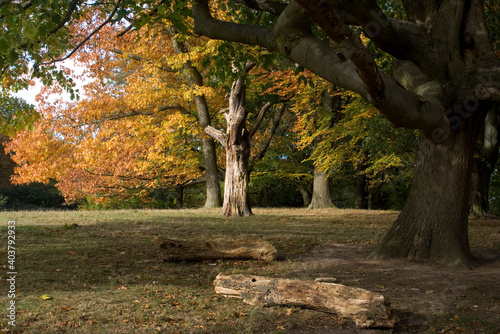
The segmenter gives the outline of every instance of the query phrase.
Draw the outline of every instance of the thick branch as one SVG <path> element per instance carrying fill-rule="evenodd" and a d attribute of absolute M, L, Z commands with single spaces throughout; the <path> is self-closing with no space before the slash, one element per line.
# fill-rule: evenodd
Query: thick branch
<path fill-rule="evenodd" d="M 343 48 L 347 51 L 343 54 L 346 58 L 351 60 L 358 69 L 359 76 L 368 90 L 370 95 L 375 99 L 382 97 L 384 88 L 383 81 L 373 58 L 358 36 L 352 32 L 352 31 L 337 13 L 329 6 L 319 0 L 297 0 L 297 3 L 305 9 L 310 17 L 326 32 L 328 36 L 338 43 L 340 48 Z"/>
<path fill-rule="evenodd" d="M 250 131 L 249 136 L 250 140 L 255 134 L 259 128 L 266 114 L 270 109 L 273 103 L 267 102 L 261 109 L 257 117 L 251 130 Z"/>
<path fill-rule="evenodd" d="M 205 133 L 206 133 L 210 136 L 215 139 L 225 148 L 226 148 L 227 144 L 227 136 L 223 131 L 216 129 L 209 125 L 207 125 L 204 129 Z"/>
<path fill-rule="evenodd" d="M 77 6 L 80 0 L 72 0 L 69 5 L 69 6 L 68 10 L 66 14 L 55 28 L 50 31 L 49 31 L 48 35 L 54 34 L 55 33 L 61 29 L 71 18 L 73 14 L 77 8 Z"/>
<path fill-rule="evenodd" d="M 378 71 L 373 65 L 373 60 L 369 54 L 362 49 L 356 49 L 357 44 L 353 42 L 347 43 L 347 48 L 333 47 L 317 38 L 311 33 L 310 21 L 304 14 L 304 9 L 293 1 L 289 4 L 279 17 L 274 29 L 237 24 L 216 20 L 210 15 L 207 0 L 198 0 L 193 6 L 193 12 L 197 31 L 211 38 L 262 46 L 267 48 L 271 51 L 277 51 L 292 61 L 301 65 L 327 80 L 333 84 L 358 93 L 381 111 L 387 119 L 397 126 L 418 129 L 427 129 L 426 133 L 430 135 L 433 131 L 439 132 L 441 140 L 446 139 L 451 130 L 445 119 L 443 107 L 435 102 L 428 101 L 415 93 L 403 88 L 391 78 Z M 334 25 L 338 24 L 342 29 L 341 21 L 329 22 L 326 17 L 320 18 L 321 12 L 316 12 L 317 18 L 326 25 L 331 24 L 333 29 L 331 37 L 340 41 L 342 34 L 337 32 Z"/>
<path fill-rule="evenodd" d="M 254 161 L 258 161 L 262 160 L 266 152 L 269 147 L 272 140 L 277 130 L 282 117 L 286 109 L 286 104 L 284 104 L 276 118 L 274 119 L 270 133 L 269 139 L 267 141 L 256 156 L 256 158 L 252 160 Z"/>
<path fill-rule="evenodd" d="M 390 121 L 396 126 L 417 129 L 426 129 L 426 135 L 434 137 L 433 132 L 439 133 L 440 141 L 446 140 L 450 133 L 450 128 L 444 113 L 443 106 L 432 101 L 427 101 L 415 93 L 402 88 L 399 84 L 374 67 L 369 54 L 362 50 L 356 52 L 357 43 L 351 43 L 348 47 L 352 53 L 347 52 L 343 54 L 337 48 L 333 48 L 310 35 L 301 36 L 296 40 L 291 40 L 287 46 L 288 52 L 287 57 L 293 61 L 302 65 L 335 85 L 339 86 L 358 93 L 373 105 Z M 276 26 L 286 32 L 289 29 L 297 29 L 297 14 L 288 16 L 281 15 Z M 339 27 L 327 27 L 327 32 L 331 32 L 333 38 L 340 40 L 345 27 L 338 21 L 329 22 L 325 17 L 321 19 L 323 24 L 339 24 Z M 284 13 L 288 11 L 300 11 L 300 6 L 293 7 L 293 2 Z M 321 12 L 316 12 L 315 15 L 321 16 Z M 333 15 L 332 19 L 340 19 Z M 345 60 L 345 56 L 352 58 Z"/>
<path fill-rule="evenodd" d="M 272 28 L 261 27 L 259 26 L 232 23 L 214 19 L 210 13 L 208 4 L 208 0 L 195 0 L 192 8 L 195 21 L 195 30 L 198 34 L 207 36 L 213 39 L 218 39 L 233 42 L 243 43 L 251 45 L 259 45 L 267 48 L 270 50 L 274 50 L 274 38 Z"/>

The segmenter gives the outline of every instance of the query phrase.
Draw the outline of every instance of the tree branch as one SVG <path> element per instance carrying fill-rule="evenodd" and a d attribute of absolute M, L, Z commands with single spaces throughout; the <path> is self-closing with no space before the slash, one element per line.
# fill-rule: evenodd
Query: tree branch
<path fill-rule="evenodd" d="M 159 7 L 167 1 L 168 0 L 160 0 L 151 10 L 148 14 L 150 16 L 151 16 L 155 15 L 158 11 Z M 116 35 L 117 37 L 121 37 L 124 35 L 133 28 L 137 21 L 138 20 L 133 20 L 131 24 Z"/>
<path fill-rule="evenodd" d="M 252 128 L 249 133 L 249 138 L 251 139 L 255 134 L 259 128 L 266 114 L 270 109 L 272 105 L 272 103 L 270 102 L 266 102 L 264 106 L 261 109 L 256 119 Z"/>
<path fill-rule="evenodd" d="M 236 2 L 242 3 L 249 8 L 269 13 L 275 15 L 279 15 L 283 12 L 287 5 L 285 4 L 274 1 L 262 0 L 237 0 Z"/>
<path fill-rule="evenodd" d="M 213 39 L 218 39 L 233 42 L 243 43 L 251 45 L 259 45 L 267 48 L 273 51 L 275 47 L 274 42 L 273 28 L 262 27 L 253 25 L 239 24 L 214 19 L 210 13 L 208 4 L 208 0 L 195 0 L 192 7 L 194 20 L 195 20 L 195 30 L 198 34 L 207 36 Z"/>
<path fill-rule="evenodd" d="M 297 3 L 305 9 L 310 17 L 326 32 L 328 36 L 338 43 L 340 48 L 344 48 L 346 50 L 345 54 L 346 58 L 351 60 L 358 69 L 359 76 L 367 88 L 369 93 L 372 98 L 377 99 L 381 98 L 384 93 L 384 84 L 374 60 L 370 53 L 363 44 L 358 36 L 352 32 L 352 31 L 337 13 L 331 7 L 319 0 L 297 0 Z"/>
<path fill-rule="evenodd" d="M 304 14 L 304 8 L 293 1 L 286 7 L 273 28 L 256 27 L 215 20 L 210 14 L 207 0 L 197 0 L 192 7 L 197 31 L 210 38 L 263 46 L 272 51 L 277 51 L 290 60 L 303 66 L 333 84 L 358 93 L 377 108 L 387 119 L 397 126 L 416 129 L 425 129 L 428 136 L 435 131 L 439 133 L 440 141 L 446 139 L 451 132 L 442 105 L 432 101 L 428 101 L 414 92 L 405 89 L 392 79 L 377 69 L 370 54 L 354 38 L 345 28 L 345 24 L 332 10 L 327 8 L 323 11 L 316 10 L 313 14 L 314 18 L 320 22 L 323 28 L 334 40 L 338 40 L 341 44 L 332 46 L 315 37 L 310 30 L 311 20 Z M 297 0 L 308 5 L 314 4 L 316 0 Z"/>
<path fill-rule="evenodd" d="M 127 113 L 119 112 L 113 113 L 102 117 L 96 120 L 78 124 L 73 127 L 80 127 L 89 125 L 94 124 L 100 124 L 106 121 L 116 120 L 129 117 L 142 116 L 153 116 L 155 113 L 155 111 L 146 111 L 142 112 L 134 110 Z M 185 115 L 191 115 L 184 107 L 177 105 L 166 106 L 158 107 L 157 112 L 172 110 L 176 110 Z"/>
<path fill-rule="evenodd" d="M 214 128 L 210 125 L 207 125 L 204 129 L 205 133 L 206 133 L 210 136 L 215 139 L 225 148 L 226 148 L 227 144 L 227 135 L 222 131 Z"/>
<path fill-rule="evenodd" d="M 50 31 L 49 31 L 48 35 L 54 34 L 55 33 L 63 27 L 71 18 L 71 17 L 77 8 L 77 6 L 80 0 L 72 0 L 69 4 L 68 12 L 66 14 L 56 27 Z"/>
<path fill-rule="evenodd" d="M 262 160 L 266 152 L 269 147 L 272 140 L 278 128 L 280 122 L 284 113 L 285 112 L 287 107 L 286 103 L 284 103 L 279 113 L 275 118 L 270 132 L 270 136 L 265 145 L 264 145 L 256 156 L 256 158 L 252 160 L 254 161 L 258 161 Z"/>

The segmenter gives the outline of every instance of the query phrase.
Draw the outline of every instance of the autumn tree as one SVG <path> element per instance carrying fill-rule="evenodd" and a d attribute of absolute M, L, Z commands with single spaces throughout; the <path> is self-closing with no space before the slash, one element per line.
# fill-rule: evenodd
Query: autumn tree
<path fill-rule="evenodd" d="M 417 146 L 417 137 L 415 132 L 407 129 L 396 129 L 372 107 L 358 96 L 351 95 L 346 101 L 335 126 L 322 132 L 324 139 L 312 154 L 311 158 L 318 162 L 320 166 L 334 170 L 341 175 L 351 174 L 355 180 L 356 196 L 356 207 L 360 209 L 368 209 L 381 208 L 377 200 L 383 187 L 396 179 L 411 175 L 415 161 L 415 153 Z"/>
<path fill-rule="evenodd" d="M 8 136 L 14 134 L 19 131 L 29 128 L 38 120 L 39 116 L 34 107 L 21 98 L 9 96 L 4 94 L 0 96 L 0 134 Z"/>
<path fill-rule="evenodd" d="M 317 87 L 312 87 L 312 89 L 307 89 L 307 87 L 298 93 L 295 99 L 294 111 L 299 114 L 296 130 L 303 136 L 301 148 L 311 145 L 315 152 L 324 139 L 323 133 L 334 126 L 335 121 L 338 116 L 341 106 L 341 98 L 338 94 L 334 95 L 334 91 L 324 83 L 319 82 Z M 318 166 L 315 160 L 312 194 L 311 202 L 308 207 L 310 209 L 331 208 L 335 206 L 332 201 L 330 191 L 330 177 L 329 173 L 330 169 L 324 165 Z"/>
<path fill-rule="evenodd" d="M 204 177 L 206 186 L 206 195 L 205 208 L 211 208 L 220 207 L 222 203 L 219 175 L 219 170 L 217 164 L 217 158 L 215 144 L 214 140 L 206 136 L 201 136 L 201 140 L 204 164 L 205 173 Z M 199 126 L 204 130 L 206 127 L 211 125 L 211 117 L 207 100 L 204 94 L 194 94 L 193 99 L 196 106 Z M 192 60 L 187 59 L 184 63 L 181 69 L 190 85 L 196 88 L 204 86 L 203 76 L 198 69 L 193 64 Z M 189 50 L 186 43 L 176 38 L 177 29 L 170 27 L 169 31 L 171 35 L 175 51 L 180 54 L 189 54 Z"/>
<path fill-rule="evenodd" d="M 321 139 L 321 133 L 324 127 L 329 127 L 333 126 L 332 120 L 334 117 L 336 109 L 340 108 L 339 100 L 336 96 L 332 96 L 327 83 L 310 72 L 303 69 L 292 64 L 286 64 L 289 66 L 283 66 L 278 70 L 264 75 L 261 79 L 269 83 L 269 87 L 263 92 L 275 94 L 284 99 L 289 99 L 292 112 L 298 115 L 295 125 L 295 131 L 302 137 L 310 139 L 304 141 L 303 149 L 317 146 Z M 300 185 L 300 190 L 307 205 L 310 209 L 335 207 L 331 199 L 329 176 L 326 170 L 313 167 L 313 183 L 311 191 L 306 186 Z M 288 131 L 292 131 L 291 127 Z"/>

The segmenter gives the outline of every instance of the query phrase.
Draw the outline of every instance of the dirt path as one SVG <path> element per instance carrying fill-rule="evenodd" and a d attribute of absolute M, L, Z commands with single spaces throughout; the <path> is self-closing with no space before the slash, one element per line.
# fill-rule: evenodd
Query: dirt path
<path fill-rule="evenodd" d="M 479 259 L 474 270 L 451 268 L 435 264 L 412 262 L 405 260 L 390 260 L 378 261 L 365 259 L 374 247 L 354 244 L 333 244 L 322 246 L 314 250 L 313 253 L 301 260 L 307 263 L 306 267 L 318 276 L 334 276 L 338 283 L 361 287 L 387 295 L 401 320 L 394 333 L 412 333 L 433 332 L 433 327 L 439 325 L 439 333 L 497 333 L 494 325 L 489 332 L 486 323 L 500 325 L 500 251 L 473 249 L 473 254 Z M 347 328 L 335 333 L 387 333 L 391 331 L 378 331 Z"/>

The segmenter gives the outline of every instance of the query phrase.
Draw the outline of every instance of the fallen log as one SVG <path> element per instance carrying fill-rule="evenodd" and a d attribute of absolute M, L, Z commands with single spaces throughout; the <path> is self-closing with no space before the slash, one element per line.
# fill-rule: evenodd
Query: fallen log
<path fill-rule="evenodd" d="M 277 249 L 270 243 L 263 240 L 224 240 L 202 241 L 190 241 L 182 240 L 164 239 L 157 237 L 155 239 L 158 244 L 164 261 L 192 261 L 215 260 L 223 259 L 228 260 L 251 260 L 272 261 L 276 259 L 277 255 Z"/>
<path fill-rule="evenodd" d="M 214 281 L 216 293 L 231 298 L 239 298 L 248 304 L 266 306 L 278 305 L 297 306 L 329 313 L 334 313 L 342 317 L 352 319 L 357 326 L 375 328 L 393 328 L 397 319 L 387 298 L 383 295 L 360 288 L 347 286 L 339 284 L 288 279 L 272 278 L 248 275 L 227 275 L 219 274 Z"/>

